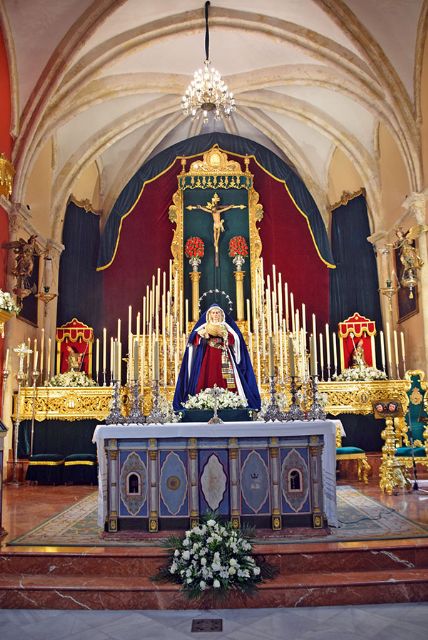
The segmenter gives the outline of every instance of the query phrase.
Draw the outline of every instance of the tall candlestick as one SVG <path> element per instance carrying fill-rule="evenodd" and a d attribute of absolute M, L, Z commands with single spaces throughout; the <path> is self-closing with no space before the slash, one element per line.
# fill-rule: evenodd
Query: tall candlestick
<path fill-rule="evenodd" d="M 316 353 L 316 336 L 312 335 L 311 334 L 310 341 L 310 357 L 311 375 L 315 377 L 316 375 L 317 377 L 317 363 L 315 355 Z"/>
<path fill-rule="evenodd" d="M 275 371 L 274 364 L 274 351 L 273 338 L 271 335 L 269 338 L 269 375 L 270 377 L 274 376 Z"/>
<path fill-rule="evenodd" d="M 293 341 L 291 337 L 290 336 L 288 341 L 289 355 L 289 366 L 290 376 L 294 377 L 296 373 L 295 372 L 295 365 L 294 350 Z"/>
<path fill-rule="evenodd" d="M 122 378 L 122 374 L 121 376 L 122 370 L 122 344 L 120 341 L 118 344 L 118 367 L 117 378 L 119 381 L 120 382 Z"/>
<path fill-rule="evenodd" d="M 26 368 L 27 372 L 29 372 L 30 366 L 30 356 L 32 351 L 31 350 L 31 338 L 28 338 L 27 341 L 27 345 L 28 349 L 26 359 Z"/>
<path fill-rule="evenodd" d="M 6 353 L 4 368 L 4 370 L 6 370 L 8 369 L 9 357 L 9 348 L 7 348 Z"/>
<path fill-rule="evenodd" d="M 37 371 L 38 358 L 39 352 L 37 351 L 36 350 L 34 354 L 33 365 L 33 371 Z"/>
<path fill-rule="evenodd" d="M 141 329 L 141 313 L 139 312 L 137 313 L 136 326 L 136 336 L 138 341 L 139 341 Z"/>
<path fill-rule="evenodd" d="M 120 342 L 121 338 L 121 320 L 122 319 L 118 318 L 117 327 L 117 341 Z"/>
<path fill-rule="evenodd" d="M 153 378 L 155 382 L 159 381 L 159 345 L 158 340 L 154 340 L 153 359 Z"/>
<path fill-rule="evenodd" d="M 34 339 L 33 354 L 33 371 L 37 370 L 36 366 L 35 365 L 35 354 L 39 352 L 38 351 L 37 347 L 38 343 L 37 338 Z"/>
<path fill-rule="evenodd" d="M 115 351 L 114 340 L 112 336 L 110 339 L 110 374 L 112 379 L 116 381 L 115 374 Z"/>
<path fill-rule="evenodd" d="M 325 330 L 326 350 L 326 359 L 327 367 L 329 370 L 331 364 L 330 359 L 330 342 L 329 325 L 327 322 L 325 325 Z"/>
<path fill-rule="evenodd" d="M 134 338 L 133 349 L 133 381 L 137 381 L 139 377 L 139 347 L 138 340 Z"/>

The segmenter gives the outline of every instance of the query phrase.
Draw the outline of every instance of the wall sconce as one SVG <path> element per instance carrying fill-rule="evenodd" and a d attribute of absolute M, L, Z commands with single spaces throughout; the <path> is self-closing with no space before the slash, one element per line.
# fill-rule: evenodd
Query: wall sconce
<path fill-rule="evenodd" d="M 49 249 L 44 256 L 43 261 L 43 269 L 42 286 L 42 290 L 37 293 L 36 297 L 43 301 L 45 305 L 45 316 L 47 311 L 47 304 L 55 298 L 57 294 L 52 292 L 51 290 L 53 279 L 53 270 L 52 259 L 49 254 Z"/>

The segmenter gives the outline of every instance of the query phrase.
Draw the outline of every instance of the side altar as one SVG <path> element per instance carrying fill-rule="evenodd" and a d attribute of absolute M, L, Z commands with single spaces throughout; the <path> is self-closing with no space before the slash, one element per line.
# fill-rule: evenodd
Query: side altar
<path fill-rule="evenodd" d="M 276 530 L 292 526 L 322 527 L 327 523 L 337 526 L 335 474 L 335 421 L 298 422 L 270 423 L 247 422 L 210 425 L 203 423 L 183 423 L 163 425 L 99 425 L 93 434 L 98 450 L 100 478 L 99 487 L 99 525 L 111 532 L 129 529 L 151 531 L 193 527 L 203 513 L 214 511 L 237 527 L 243 522 Z"/>

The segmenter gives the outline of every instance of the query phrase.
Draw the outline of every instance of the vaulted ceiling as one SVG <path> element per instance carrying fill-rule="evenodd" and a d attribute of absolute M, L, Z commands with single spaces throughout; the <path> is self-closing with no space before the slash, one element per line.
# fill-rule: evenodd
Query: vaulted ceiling
<path fill-rule="evenodd" d="M 400 150 L 412 190 L 422 188 L 422 178 L 418 127 L 421 61 L 427 6 L 422 0 L 212 0 L 210 10 L 210 58 L 236 96 L 237 111 L 226 123 L 192 121 L 181 113 L 180 97 L 204 58 L 204 1 L 195 0 L 1 0 L 0 9 L 13 72 L 14 106 L 14 162 L 16 167 L 15 200 L 22 200 L 28 178 L 40 151 L 49 139 L 54 138 L 53 209 L 62 207 L 80 171 L 95 161 L 100 173 L 104 209 L 107 213 L 123 186 L 142 163 L 159 150 L 197 133 L 218 130 L 248 137 L 272 149 L 293 163 L 316 197 L 326 190 L 329 163 L 335 150 L 340 148 L 355 166 L 365 184 L 375 188 L 379 180 L 376 159 L 378 124 L 384 122 Z"/>

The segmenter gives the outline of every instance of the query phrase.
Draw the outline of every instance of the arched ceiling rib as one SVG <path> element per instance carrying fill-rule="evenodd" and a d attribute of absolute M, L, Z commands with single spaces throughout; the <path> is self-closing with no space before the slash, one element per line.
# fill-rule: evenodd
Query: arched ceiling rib
<path fill-rule="evenodd" d="M 221 0 L 211 0 L 211 58 L 235 94 L 239 111 L 221 129 L 251 138 L 288 156 L 306 182 L 322 210 L 325 204 L 328 165 L 334 148 L 344 150 L 366 182 L 373 210 L 380 203 L 373 132 L 381 121 L 391 130 L 401 151 L 413 190 L 418 188 L 421 178 L 420 155 L 413 97 L 416 49 L 422 43 L 420 22 L 427 11 L 422 0 L 304 0 L 237 0 L 227 7 Z M 173 142 L 206 130 L 200 122 L 185 121 L 180 111 L 180 97 L 195 71 L 203 62 L 204 23 L 203 0 L 78 0 L 32 0 L 29 12 L 23 12 L 24 1 L 4 0 L 0 8 L 10 27 L 10 38 L 16 50 L 17 83 L 22 100 L 19 133 L 14 152 L 17 170 L 14 197 L 22 202 L 36 157 L 50 136 L 56 136 L 57 156 L 52 223 L 57 232 L 58 220 L 74 180 L 86 163 L 96 160 L 101 168 L 105 214 L 134 170 L 152 154 Z M 393 9 L 379 27 L 379 11 L 393 4 Z M 31 30 L 31 44 L 26 41 Z"/>

